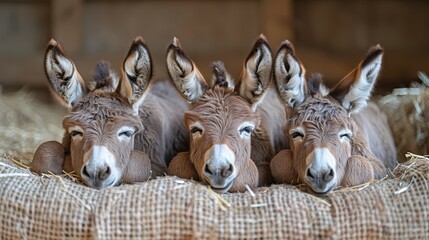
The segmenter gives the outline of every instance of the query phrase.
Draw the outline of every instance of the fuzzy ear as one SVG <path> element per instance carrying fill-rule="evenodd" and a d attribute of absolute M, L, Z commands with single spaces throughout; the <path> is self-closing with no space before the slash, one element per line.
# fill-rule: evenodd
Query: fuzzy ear
<path fill-rule="evenodd" d="M 240 78 L 239 83 L 237 87 L 239 94 L 244 98 L 251 103 L 253 110 L 256 110 L 257 106 L 263 99 L 266 93 L 270 86 L 271 81 L 272 63 L 273 62 L 271 49 L 264 35 L 261 34 L 257 40 L 251 52 L 244 63 L 243 69 Z"/>
<path fill-rule="evenodd" d="M 230 74 L 227 71 L 222 61 L 215 61 L 212 63 L 213 73 L 212 80 L 210 84 L 212 88 L 215 86 L 219 86 L 228 89 L 234 90 L 235 86 L 234 80 Z"/>
<path fill-rule="evenodd" d="M 292 44 L 286 39 L 281 45 L 274 61 L 274 78 L 281 97 L 283 100 L 289 107 L 293 108 L 300 104 L 305 100 L 306 96 L 306 92 L 305 69 L 299 60 L 295 55 L 295 52 Z"/>
<path fill-rule="evenodd" d="M 365 107 L 373 89 L 381 68 L 382 63 L 383 51 L 382 47 L 379 44 L 371 48 L 365 58 L 356 68 L 339 82 L 330 93 L 331 96 L 339 101 L 345 109 L 346 108 L 350 113 L 355 113 L 359 111 L 364 107 Z"/>
<path fill-rule="evenodd" d="M 168 48 L 167 53 L 167 66 L 168 72 L 176 87 L 184 98 L 190 103 L 194 102 L 204 94 L 208 88 L 208 85 L 204 78 L 192 60 L 186 56 L 178 39 L 175 37 L 172 42 Z"/>
<path fill-rule="evenodd" d="M 45 67 L 45 71 L 50 84 L 51 89 L 54 95 L 61 103 L 70 108 L 79 101 L 86 93 L 86 89 L 85 84 L 81 76 L 78 72 L 74 64 L 70 59 L 66 57 L 63 49 L 59 42 L 53 39 L 51 39 L 48 45 L 45 55 L 45 59 L 44 63 Z"/>
<path fill-rule="evenodd" d="M 132 106 L 135 113 L 138 114 L 138 110 L 144 99 L 149 91 L 151 78 L 152 78 L 152 59 L 149 51 L 142 37 L 139 36 L 135 38 L 123 63 L 122 70 L 122 76 L 120 82 L 118 86 L 117 91 L 120 95 L 127 99 Z"/>

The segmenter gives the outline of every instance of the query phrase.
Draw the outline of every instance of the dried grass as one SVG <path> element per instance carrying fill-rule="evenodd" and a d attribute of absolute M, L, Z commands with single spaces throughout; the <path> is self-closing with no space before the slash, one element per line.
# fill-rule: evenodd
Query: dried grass
<path fill-rule="evenodd" d="M 45 141 L 52 140 L 60 141 L 63 133 L 62 125 L 62 118 L 65 114 L 65 110 L 56 105 L 49 105 L 36 100 L 34 95 L 24 89 L 12 94 L 8 94 L 2 93 L 2 89 L 0 85 L 0 153 L 5 158 L 19 164 L 29 165 L 32 159 L 34 152 L 40 143 Z"/>
<path fill-rule="evenodd" d="M 408 159 L 404 156 L 408 152 L 412 152 L 418 154 L 429 154 L 429 79 L 427 75 L 419 71 L 418 76 L 422 83 L 415 83 L 409 88 L 398 88 L 393 90 L 391 94 L 385 96 L 379 100 L 379 105 L 387 115 L 394 137 L 398 152 L 398 161 L 403 162 Z"/>

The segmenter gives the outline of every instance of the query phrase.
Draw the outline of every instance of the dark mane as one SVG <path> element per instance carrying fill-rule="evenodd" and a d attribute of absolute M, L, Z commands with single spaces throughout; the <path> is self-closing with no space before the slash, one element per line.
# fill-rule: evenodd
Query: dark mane
<path fill-rule="evenodd" d="M 89 82 L 88 83 L 88 88 L 92 91 L 94 91 L 100 89 L 109 90 L 113 90 L 115 89 L 117 84 L 115 72 L 111 69 L 111 66 L 109 62 L 104 60 L 99 62 L 98 62 L 95 69 L 93 73 L 93 80 Z"/>
<path fill-rule="evenodd" d="M 213 73 L 213 87 L 216 86 L 218 86 L 224 88 L 228 88 L 233 86 L 229 86 L 228 78 L 228 74 L 222 61 L 215 61 L 212 63 Z"/>
<path fill-rule="evenodd" d="M 307 89 L 310 96 L 313 96 L 321 93 L 321 87 L 323 82 L 323 78 L 322 74 L 318 73 L 314 73 L 310 74 L 307 80 Z"/>

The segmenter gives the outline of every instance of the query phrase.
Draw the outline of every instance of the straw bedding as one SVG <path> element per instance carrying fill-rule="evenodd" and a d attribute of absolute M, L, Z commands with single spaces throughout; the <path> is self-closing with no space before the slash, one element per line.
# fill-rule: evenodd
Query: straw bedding
<path fill-rule="evenodd" d="M 410 88 L 402 88 L 394 89 L 391 94 L 389 94 L 380 99 L 379 104 L 386 114 L 393 133 L 398 152 L 398 160 L 401 162 L 406 161 L 405 153 L 410 152 L 421 154 L 429 154 L 429 78 L 424 72 L 418 72 L 419 82 L 414 82 Z"/>
<path fill-rule="evenodd" d="M 388 179 L 358 186 L 334 191 L 325 198 L 320 198 L 304 193 L 294 186 L 276 185 L 250 192 L 218 195 L 206 187 L 197 183 L 172 177 L 162 177 L 148 182 L 122 186 L 103 190 L 93 190 L 73 181 L 72 177 L 47 175 L 39 176 L 32 173 L 24 167 L 16 166 L 17 162 L 28 164 L 32 153 L 39 143 L 43 141 L 61 138 L 60 120 L 62 112 L 52 111 L 52 107 L 32 101 L 19 106 L 13 102 L 28 100 L 29 96 L 22 93 L 11 97 L 0 96 L 0 138 L 0 239 L 7 239 L 139 239 L 143 238 L 206 239 L 221 238 L 244 239 L 276 238 L 291 239 L 429 239 L 429 190 L 428 186 L 429 168 L 429 159 L 418 155 L 409 155 L 410 161 L 397 167 Z M 41 109 L 50 109 L 45 113 Z M 8 110 L 3 110 L 6 105 Z"/>

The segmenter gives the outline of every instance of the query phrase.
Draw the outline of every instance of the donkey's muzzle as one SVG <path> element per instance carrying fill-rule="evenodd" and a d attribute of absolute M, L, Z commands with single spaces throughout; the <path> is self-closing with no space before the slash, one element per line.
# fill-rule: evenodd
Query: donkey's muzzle
<path fill-rule="evenodd" d="M 84 156 L 84 164 L 81 169 L 81 174 L 82 178 L 86 184 L 91 187 L 99 189 L 114 186 L 120 181 L 121 175 L 116 166 L 115 161 L 116 161 L 115 157 L 106 147 L 94 145 L 91 149 L 86 152 Z"/>
<path fill-rule="evenodd" d="M 205 154 L 204 159 L 205 163 L 202 170 L 202 176 L 207 183 L 215 190 L 219 192 L 227 192 L 232 185 L 237 174 L 236 169 L 234 165 L 235 159 L 235 154 L 228 145 L 224 144 L 214 144 Z"/>
<path fill-rule="evenodd" d="M 320 193 L 322 194 L 327 192 L 331 190 L 335 183 L 333 183 L 335 174 L 333 169 L 332 168 L 326 169 L 322 171 L 317 171 L 311 168 L 308 168 L 306 174 L 306 178 L 311 187 L 316 193 Z"/>
<path fill-rule="evenodd" d="M 94 170 L 89 170 L 89 172 L 87 166 L 84 166 L 82 170 L 82 176 L 86 178 L 99 180 L 102 181 L 106 179 L 110 176 L 111 172 L 111 171 L 110 167 L 106 166 L 100 167 Z"/>
<path fill-rule="evenodd" d="M 93 167 L 83 166 L 81 173 L 82 177 L 86 182 L 89 186 L 99 189 L 103 188 L 104 187 L 109 186 L 113 183 L 109 183 L 108 180 L 111 175 L 112 172 L 110 167 L 108 166 L 103 166 Z"/>
<path fill-rule="evenodd" d="M 209 164 L 205 164 L 204 168 L 203 175 L 206 181 L 216 190 L 222 191 L 223 190 L 227 191 L 231 186 L 234 179 L 233 172 L 234 174 L 234 166 L 231 164 L 226 164 L 228 163 L 220 165 Z M 228 186 L 228 189 L 224 189 L 227 188 Z"/>
<path fill-rule="evenodd" d="M 336 164 L 336 160 L 328 148 L 315 148 L 308 156 L 305 161 L 309 164 L 307 168 L 304 176 L 305 180 L 314 192 L 320 194 L 324 194 L 328 192 L 336 186 L 336 172 L 335 168 Z"/>

